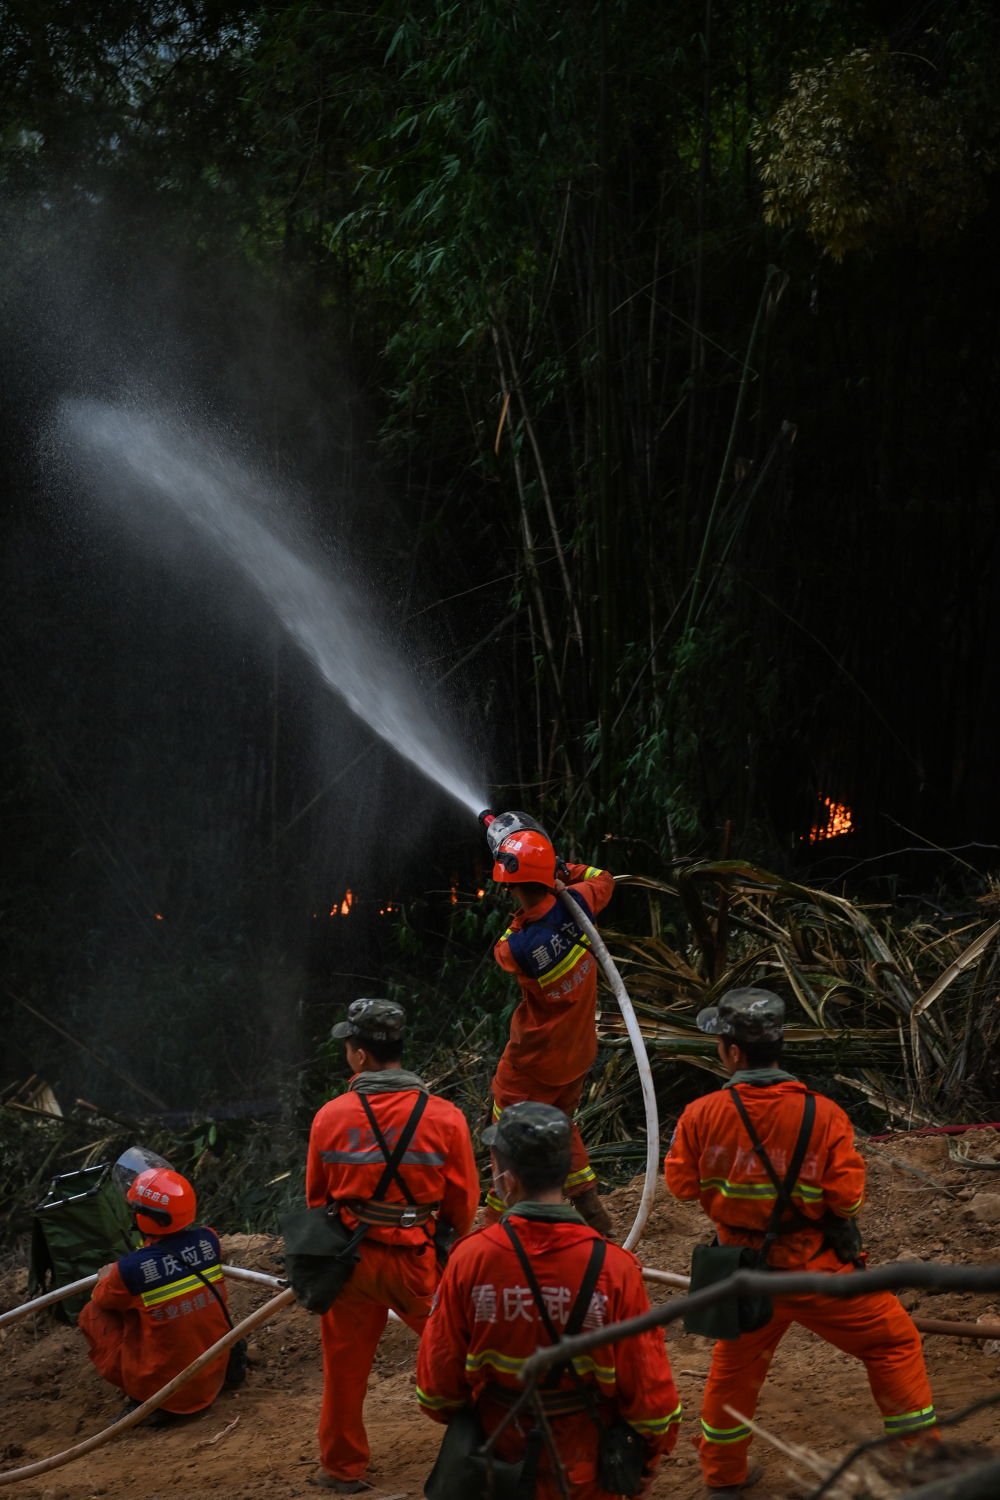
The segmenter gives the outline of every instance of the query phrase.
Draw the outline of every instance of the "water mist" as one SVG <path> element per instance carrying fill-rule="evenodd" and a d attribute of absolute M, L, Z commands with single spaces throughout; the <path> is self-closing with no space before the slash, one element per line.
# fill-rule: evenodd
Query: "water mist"
<path fill-rule="evenodd" d="M 135 523 L 153 506 L 172 506 L 242 572 L 329 685 L 372 730 L 475 815 L 486 801 L 437 723 L 418 683 L 360 616 L 363 607 L 344 585 L 325 577 L 268 528 L 249 507 L 275 503 L 258 477 L 221 448 L 174 419 L 157 414 L 142 414 L 93 400 L 68 400 L 61 405 L 58 423 L 59 446 L 88 477 L 97 494 L 118 506 Z"/>

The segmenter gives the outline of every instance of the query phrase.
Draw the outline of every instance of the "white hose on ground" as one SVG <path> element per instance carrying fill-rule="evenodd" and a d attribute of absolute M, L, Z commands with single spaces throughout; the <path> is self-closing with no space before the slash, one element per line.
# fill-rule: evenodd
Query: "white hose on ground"
<path fill-rule="evenodd" d="M 0 1327 L 69 1297 L 78 1292 L 90 1289 L 97 1284 L 98 1277 L 96 1273 L 39 1296 L 0 1315 Z M 281 1288 L 282 1282 L 277 1278 L 267 1274 L 223 1264 L 223 1273 L 227 1278 Z"/>
<path fill-rule="evenodd" d="M 20 1468 L 0 1473 L 0 1487 L 45 1473 L 69 1463 L 94 1451 L 141 1422 L 204 1368 L 216 1360 L 241 1338 L 268 1320 L 295 1298 L 294 1292 L 290 1286 L 238 1324 L 150 1398 L 135 1410 L 92 1437 L 63 1452 Z"/>
<path fill-rule="evenodd" d="M 224 1266 L 223 1269 L 226 1276 L 236 1280 L 280 1287 L 284 1283 L 278 1278 L 264 1273 L 246 1270 L 234 1267 Z M 389 1307 L 388 1314 L 390 1320 L 402 1323 L 403 1321 L 393 1309 Z"/>
<path fill-rule="evenodd" d="M 74 1281 L 54 1290 L 39 1296 L 0 1315 L 0 1326 L 16 1320 L 73 1295 L 78 1292 L 90 1289 L 97 1283 L 98 1277 L 96 1273 L 90 1276 Z"/>
<path fill-rule="evenodd" d="M 619 1005 L 633 1049 L 639 1074 L 645 1111 L 647 1136 L 646 1172 L 642 1195 L 634 1223 L 624 1243 L 624 1248 L 632 1250 L 643 1233 L 655 1194 L 659 1169 L 659 1131 L 657 1106 L 648 1057 L 637 1018 L 621 977 L 595 925 L 566 889 L 559 893 L 561 901 L 587 936 L 595 955 L 601 963 Z"/>

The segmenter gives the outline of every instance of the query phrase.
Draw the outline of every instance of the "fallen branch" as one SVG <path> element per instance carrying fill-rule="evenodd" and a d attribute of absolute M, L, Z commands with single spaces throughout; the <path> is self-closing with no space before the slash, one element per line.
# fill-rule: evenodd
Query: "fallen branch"
<path fill-rule="evenodd" d="M 983 1340 L 1000 1338 L 1000 1322 L 992 1323 L 987 1321 L 976 1323 L 932 1319 L 912 1318 L 914 1325 L 921 1333 L 942 1335 Z"/>
<path fill-rule="evenodd" d="M 755 1297 L 825 1296 L 845 1300 L 880 1292 L 911 1288 L 939 1288 L 943 1291 L 993 1293 L 1000 1291 L 1000 1263 L 977 1268 L 906 1261 L 863 1272 L 790 1273 L 741 1270 L 728 1279 L 691 1294 L 654 1307 L 644 1314 L 594 1331 L 561 1340 L 558 1346 L 540 1349 L 525 1362 L 518 1377 L 524 1383 L 537 1380 L 554 1362 L 578 1358 L 597 1349 L 660 1327 L 733 1298 Z"/>
<path fill-rule="evenodd" d="M 952 1189 L 938 1182 L 927 1174 L 916 1168 L 873 1146 L 869 1142 L 856 1140 L 856 1144 L 863 1151 L 867 1151 L 907 1173 L 927 1183 L 948 1197 L 957 1198 L 958 1194 Z"/>
<path fill-rule="evenodd" d="M 810 1448 L 796 1443 L 790 1443 L 770 1433 L 757 1422 L 739 1411 L 731 1405 L 727 1404 L 723 1408 L 740 1423 L 784 1454 L 825 1480 L 829 1478 L 833 1466 Z"/>

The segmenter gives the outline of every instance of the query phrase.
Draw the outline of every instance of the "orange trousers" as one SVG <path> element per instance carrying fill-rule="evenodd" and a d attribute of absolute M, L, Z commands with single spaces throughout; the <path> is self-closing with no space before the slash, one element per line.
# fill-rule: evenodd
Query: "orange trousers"
<path fill-rule="evenodd" d="M 715 1344 L 701 1412 L 700 1456 L 705 1484 L 717 1488 L 739 1484 L 746 1476 L 751 1430 L 725 1408 L 730 1405 L 743 1416 L 753 1418 L 760 1393 L 779 1342 L 794 1321 L 864 1363 L 873 1396 L 882 1414 L 886 1433 L 902 1439 L 936 1434 L 933 1399 L 925 1368 L 920 1335 L 895 1296 L 886 1292 L 844 1301 L 822 1296 L 774 1298 L 774 1319 L 763 1328 L 732 1341 L 720 1341 Z"/>
<path fill-rule="evenodd" d="M 124 1312 L 100 1307 L 90 1300 L 81 1311 L 77 1324 L 87 1339 L 89 1358 L 102 1378 L 120 1390 L 131 1400 L 144 1401 L 185 1368 L 201 1351 L 181 1347 L 176 1352 L 176 1365 L 163 1371 L 161 1379 L 148 1369 L 137 1374 L 134 1347 L 131 1361 L 124 1359 L 129 1321 L 134 1332 L 141 1316 L 137 1310 L 129 1309 Z M 191 1414 L 210 1406 L 223 1386 L 228 1363 L 227 1355 L 223 1355 L 202 1371 L 163 1403 L 163 1410 L 178 1415 Z M 123 1362 L 131 1373 L 131 1380 L 123 1371 Z"/>
<path fill-rule="evenodd" d="M 553 1085 L 540 1082 L 510 1065 L 503 1055 L 491 1085 L 493 1100 L 493 1120 L 497 1119 L 504 1108 L 526 1100 L 549 1104 L 561 1110 L 570 1118 L 572 1127 L 572 1150 L 570 1172 L 562 1188 L 567 1199 L 577 1196 L 596 1184 L 596 1174 L 590 1165 L 588 1153 L 578 1129 L 572 1118 L 578 1106 L 587 1074 L 569 1083 Z M 487 1223 L 496 1223 L 507 1208 L 492 1190 L 487 1193 L 485 1218 Z"/>
<path fill-rule="evenodd" d="M 368 1380 L 377 1347 L 391 1308 L 419 1336 L 423 1333 L 431 1308 L 439 1276 L 434 1248 L 428 1241 L 425 1247 L 394 1246 L 367 1239 L 360 1243 L 361 1259 L 331 1309 L 321 1319 L 324 1383 L 319 1430 L 320 1457 L 325 1472 L 340 1480 L 364 1479 L 370 1452 L 362 1415 Z"/>

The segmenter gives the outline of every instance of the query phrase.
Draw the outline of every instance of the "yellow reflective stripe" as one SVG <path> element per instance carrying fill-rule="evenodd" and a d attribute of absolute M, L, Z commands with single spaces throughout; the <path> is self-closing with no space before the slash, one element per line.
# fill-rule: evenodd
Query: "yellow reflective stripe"
<path fill-rule="evenodd" d="M 863 1201 L 863 1195 L 851 1206 L 837 1211 L 840 1216 L 847 1217 L 853 1217 L 858 1213 Z"/>
<path fill-rule="evenodd" d="M 466 1356 L 465 1365 L 466 1373 L 478 1371 L 485 1364 L 490 1364 L 498 1370 L 517 1375 L 526 1362 L 527 1357 L 519 1358 L 504 1355 L 494 1349 L 484 1349 L 474 1356 L 471 1352 Z"/>
<path fill-rule="evenodd" d="M 491 1189 L 487 1192 L 486 1202 L 487 1206 L 497 1212 L 501 1213 L 505 1213 L 507 1209 L 506 1203 Z"/>
<path fill-rule="evenodd" d="M 701 1422 L 704 1438 L 707 1442 L 718 1444 L 729 1444 L 751 1439 L 752 1431 L 748 1426 L 742 1425 L 731 1428 L 713 1428 L 702 1418 Z"/>
<path fill-rule="evenodd" d="M 639 1432 L 654 1435 L 662 1433 L 671 1425 L 680 1423 L 682 1419 L 682 1404 L 678 1403 L 674 1411 L 668 1415 L 658 1418 L 641 1420 L 633 1418 L 628 1419 L 630 1425 Z"/>
<path fill-rule="evenodd" d="M 492 1365 L 496 1370 L 517 1376 L 526 1363 L 528 1356 L 522 1358 L 506 1355 L 494 1349 L 484 1349 L 474 1355 L 471 1351 L 467 1354 L 464 1367 L 467 1373 L 476 1373 L 485 1365 Z M 598 1381 L 604 1385 L 612 1386 L 616 1385 L 616 1371 L 614 1366 L 606 1367 L 599 1366 L 591 1358 L 584 1356 L 573 1359 L 572 1363 L 578 1374 L 593 1374 Z"/>
<path fill-rule="evenodd" d="M 144 1307 L 154 1307 L 179 1296 L 186 1295 L 205 1289 L 202 1280 L 196 1276 L 189 1276 L 160 1288 L 152 1288 L 141 1293 Z M 223 1274 L 220 1264 L 207 1268 L 203 1274 L 209 1282 L 222 1280 Z"/>
<path fill-rule="evenodd" d="M 727 1198 L 774 1203 L 778 1197 L 772 1183 L 733 1182 L 726 1178 L 700 1179 L 700 1191 L 716 1190 Z M 800 1180 L 796 1184 L 791 1193 L 792 1198 L 808 1204 L 818 1204 L 822 1202 L 824 1194 L 823 1188 L 804 1183 Z"/>
<path fill-rule="evenodd" d="M 543 989 L 549 986 L 565 976 L 585 954 L 589 946 L 589 942 L 584 939 L 575 943 L 563 960 L 544 975 L 539 977 L 538 982 Z"/>
<path fill-rule="evenodd" d="M 883 1420 L 886 1433 L 890 1435 L 900 1432 L 908 1432 L 935 1425 L 936 1421 L 936 1414 L 933 1405 L 925 1408 L 893 1416 L 885 1416 Z"/>
<path fill-rule="evenodd" d="M 456 1400 L 444 1397 L 434 1397 L 423 1391 L 418 1384 L 416 1391 L 418 1402 L 423 1408 L 436 1411 L 451 1407 L 458 1407 L 464 1404 L 465 1398 L 463 1397 Z"/>
<path fill-rule="evenodd" d="M 494 1121 L 498 1119 L 502 1111 L 500 1104 L 494 1099 L 493 1106 L 493 1119 Z"/>
<path fill-rule="evenodd" d="M 509 927 L 501 936 L 498 940 L 498 942 L 502 942 L 507 940 L 514 930 L 513 927 Z"/>
<path fill-rule="evenodd" d="M 564 1184 L 564 1192 L 568 1195 L 571 1188 L 579 1186 L 586 1182 L 596 1182 L 596 1174 L 589 1164 L 566 1177 Z"/>
<path fill-rule="evenodd" d="M 590 879 L 603 873 L 603 871 L 597 867 L 588 866 L 586 870 L 584 879 Z"/>
<path fill-rule="evenodd" d="M 616 1386 L 616 1366 L 603 1367 L 598 1365 L 589 1357 L 583 1356 L 572 1360 L 573 1368 L 580 1374 L 592 1373 L 601 1384 L 608 1386 Z"/>

